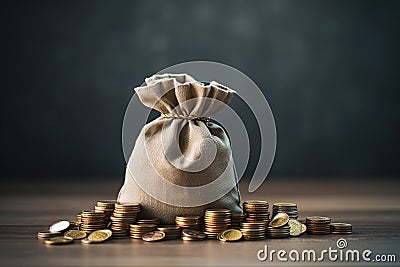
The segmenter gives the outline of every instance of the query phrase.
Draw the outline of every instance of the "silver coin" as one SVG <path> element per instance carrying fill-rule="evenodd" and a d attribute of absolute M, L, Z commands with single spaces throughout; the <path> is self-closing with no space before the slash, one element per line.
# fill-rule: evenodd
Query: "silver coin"
<path fill-rule="evenodd" d="M 53 223 L 49 228 L 49 231 L 52 232 L 62 232 L 70 228 L 70 222 L 65 220 L 64 220 Z"/>
<path fill-rule="evenodd" d="M 63 234 L 59 231 L 52 232 L 48 230 L 44 230 L 46 231 L 41 231 L 37 233 L 37 236 L 43 238 L 53 237 Z"/>

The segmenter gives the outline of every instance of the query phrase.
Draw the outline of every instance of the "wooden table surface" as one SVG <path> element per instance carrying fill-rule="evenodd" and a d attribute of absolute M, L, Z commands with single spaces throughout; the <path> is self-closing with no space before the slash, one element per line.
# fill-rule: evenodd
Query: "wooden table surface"
<path fill-rule="evenodd" d="M 391 263 L 362 262 L 325 261 L 313 264 L 317 266 L 327 264 L 331 266 L 338 265 L 398 266 L 400 259 L 400 201 L 400 182 L 382 179 L 370 180 L 360 180 L 324 178 L 311 180 L 299 178 L 293 181 L 275 178 L 267 180 L 261 189 L 253 194 L 247 193 L 247 183 L 241 183 L 242 200 L 251 199 L 264 199 L 272 203 L 281 201 L 298 203 L 300 220 L 310 215 L 323 215 L 331 217 L 332 221 L 352 223 L 354 233 L 346 236 L 337 235 L 315 236 L 308 235 L 280 240 L 244 241 L 233 243 L 224 243 L 212 240 L 197 242 L 186 242 L 179 240 L 151 243 L 131 239 L 115 240 L 100 244 L 84 245 L 78 242 L 64 246 L 47 246 L 36 238 L 36 232 L 46 229 L 51 222 L 64 218 L 74 220 L 76 215 L 80 210 L 93 207 L 97 199 L 114 199 L 123 181 L 118 179 L 103 180 L 88 182 L 84 180 L 23 181 L 17 179 L 2 185 L 0 199 L 1 216 L 0 221 L 0 249 L 1 259 L 0 266 L 240 266 L 297 265 L 310 266 L 310 262 L 283 262 L 276 259 L 264 261 L 257 260 L 257 252 L 266 245 L 271 249 L 297 250 L 312 249 L 320 251 L 329 247 L 336 248 L 336 240 L 341 237 L 345 238 L 349 246 L 345 249 L 372 250 L 374 254 L 394 254 L 397 262 Z"/>

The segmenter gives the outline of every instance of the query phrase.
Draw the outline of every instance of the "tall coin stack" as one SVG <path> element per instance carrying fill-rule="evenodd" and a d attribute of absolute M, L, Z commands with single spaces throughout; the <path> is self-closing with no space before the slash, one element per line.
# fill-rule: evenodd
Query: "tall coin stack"
<path fill-rule="evenodd" d="M 203 226 L 201 218 L 201 216 L 176 216 L 175 221 L 176 225 L 182 229 L 191 229 L 201 231 Z"/>
<path fill-rule="evenodd" d="M 319 216 L 311 216 L 306 218 L 307 233 L 310 234 L 322 235 L 326 234 L 330 234 L 331 230 L 331 225 L 330 227 L 331 220 L 329 217 Z"/>
<path fill-rule="evenodd" d="M 227 229 L 231 226 L 231 211 L 227 209 L 207 209 L 205 213 L 204 219 L 205 225 L 205 233 L 209 239 L 216 239 L 219 233 Z"/>
<path fill-rule="evenodd" d="M 141 239 L 143 235 L 149 232 L 157 230 L 157 225 L 153 224 L 140 224 L 142 225 L 135 224 L 131 224 L 130 227 L 130 237 L 136 239 Z"/>
<path fill-rule="evenodd" d="M 241 223 L 245 221 L 245 219 L 246 215 L 242 213 L 232 213 L 231 216 L 231 228 L 234 229 L 240 229 Z"/>
<path fill-rule="evenodd" d="M 291 203 L 274 203 L 273 206 L 273 212 L 272 217 L 275 217 L 277 213 L 286 213 L 289 217 L 289 219 L 297 219 L 298 217 L 298 213 L 297 204 Z"/>
<path fill-rule="evenodd" d="M 94 210 L 85 210 L 81 212 L 81 224 L 79 228 L 82 232 L 83 231 L 88 234 L 94 232 L 94 231 L 103 229 L 107 227 L 107 221 L 106 217 L 103 213 L 97 212 Z"/>
<path fill-rule="evenodd" d="M 244 240 L 250 240 L 248 241 L 255 240 L 260 240 L 265 239 L 266 229 L 266 225 L 263 221 L 259 221 L 257 222 L 245 222 L 241 223 L 241 226 L 240 231 L 242 232 Z"/>
<path fill-rule="evenodd" d="M 352 225 L 348 223 L 331 223 L 330 225 L 331 233 L 334 234 L 351 234 L 352 232 Z"/>
<path fill-rule="evenodd" d="M 257 200 L 251 200 L 249 201 L 245 201 L 243 204 L 244 213 L 246 213 L 246 222 L 251 222 L 264 221 L 267 226 L 270 220 L 269 217 L 270 217 L 269 208 L 269 204 L 267 201 Z"/>
<path fill-rule="evenodd" d="M 165 240 L 179 239 L 181 235 L 181 230 L 178 226 L 172 225 L 162 225 L 157 227 L 158 231 L 164 232 L 165 234 Z"/>
<path fill-rule="evenodd" d="M 136 223 L 137 216 L 141 209 L 139 203 L 115 203 L 115 208 L 113 214 L 110 218 L 112 223 L 111 228 L 113 237 L 124 237 L 128 236 L 128 232 L 130 228 L 129 225 Z"/>
<path fill-rule="evenodd" d="M 116 201 L 114 200 L 98 200 L 94 208 L 96 212 L 101 212 L 105 214 L 108 223 L 109 221 L 110 223 L 110 218 L 114 211 L 114 209 Z"/>

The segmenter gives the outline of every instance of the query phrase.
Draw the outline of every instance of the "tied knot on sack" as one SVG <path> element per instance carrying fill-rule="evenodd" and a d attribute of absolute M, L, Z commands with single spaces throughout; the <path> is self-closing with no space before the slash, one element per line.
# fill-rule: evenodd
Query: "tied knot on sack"
<path fill-rule="evenodd" d="M 210 119 L 211 118 L 207 117 L 192 115 L 184 115 L 168 113 L 161 113 L 161 117 L 164 118 L 180 119 L 193 120 L 197 120 L 201 121 L 206 122 L 206 123 L 210 121 Z"/>

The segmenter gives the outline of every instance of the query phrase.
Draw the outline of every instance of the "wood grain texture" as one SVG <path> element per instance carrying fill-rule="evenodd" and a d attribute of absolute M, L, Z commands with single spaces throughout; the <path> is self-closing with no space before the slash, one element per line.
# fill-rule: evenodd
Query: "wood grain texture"
<path fill-rule="evenodd" d="M 322 236 L 303 235 L 300 237 L 281 240 L 252 241 L 232 243 L 223 243 L 212 240 L 201 242 L 184 242 L 179 240 L 151 243 L 128 239 L 122 240 L 112 240 L 103 244 L 83 245 L 78 242 L 65 246 L 46 246 L 36 238 L 37 231 L 46 229 L 53 221 L 64 218 L 73 220 L 80 210 L 92 207 L 98 199 L 111 199 L 115 197 L 121 184 L 120 180 L 114 180 L 92 184 L 80 181 L 39 182 L 32 183 L 17 181 L 2 186 L 1 191 L 0 246 L 1 266 L 253 266 L 282 265 L 278 260 L 263 262 L 258 261 L 256 254 L 266 243 L 270 249 L 284 249 L 288 251 L 292 249 L 312 249 L 319 250 L 336 246 L 336 240 L 340 237 L 345 237 L 352 249 L 370 249 L 377 253 L 389 253 L 396 254 L 398 263 L 400 259 L 399 251 L 400 243 L 400 200 L 399 183 L 389 180 L 354 182 L 350 180 L 338 184 L 333 180 L 311 180 L 286 181 L 272 180 L 266 182 L 260 190 L 253 194 L 247 194 L 247 184 L 241 183 L 242 200 L 251 199 L 265 199 L 271 204 L 280 201 L 297 202 L 301 219 L 311 215 L 323 215 L 331 217 L 332 221 L 352 223 L 354 234 L 343 236 L 332 235 Z M 347 265 L 342 262 L 323 262 L 330 265 Z M 352 266 L 369 263 L 347 263 Z M 295 263 L 298 265 L 310 265 L 306 263 Z"/>

